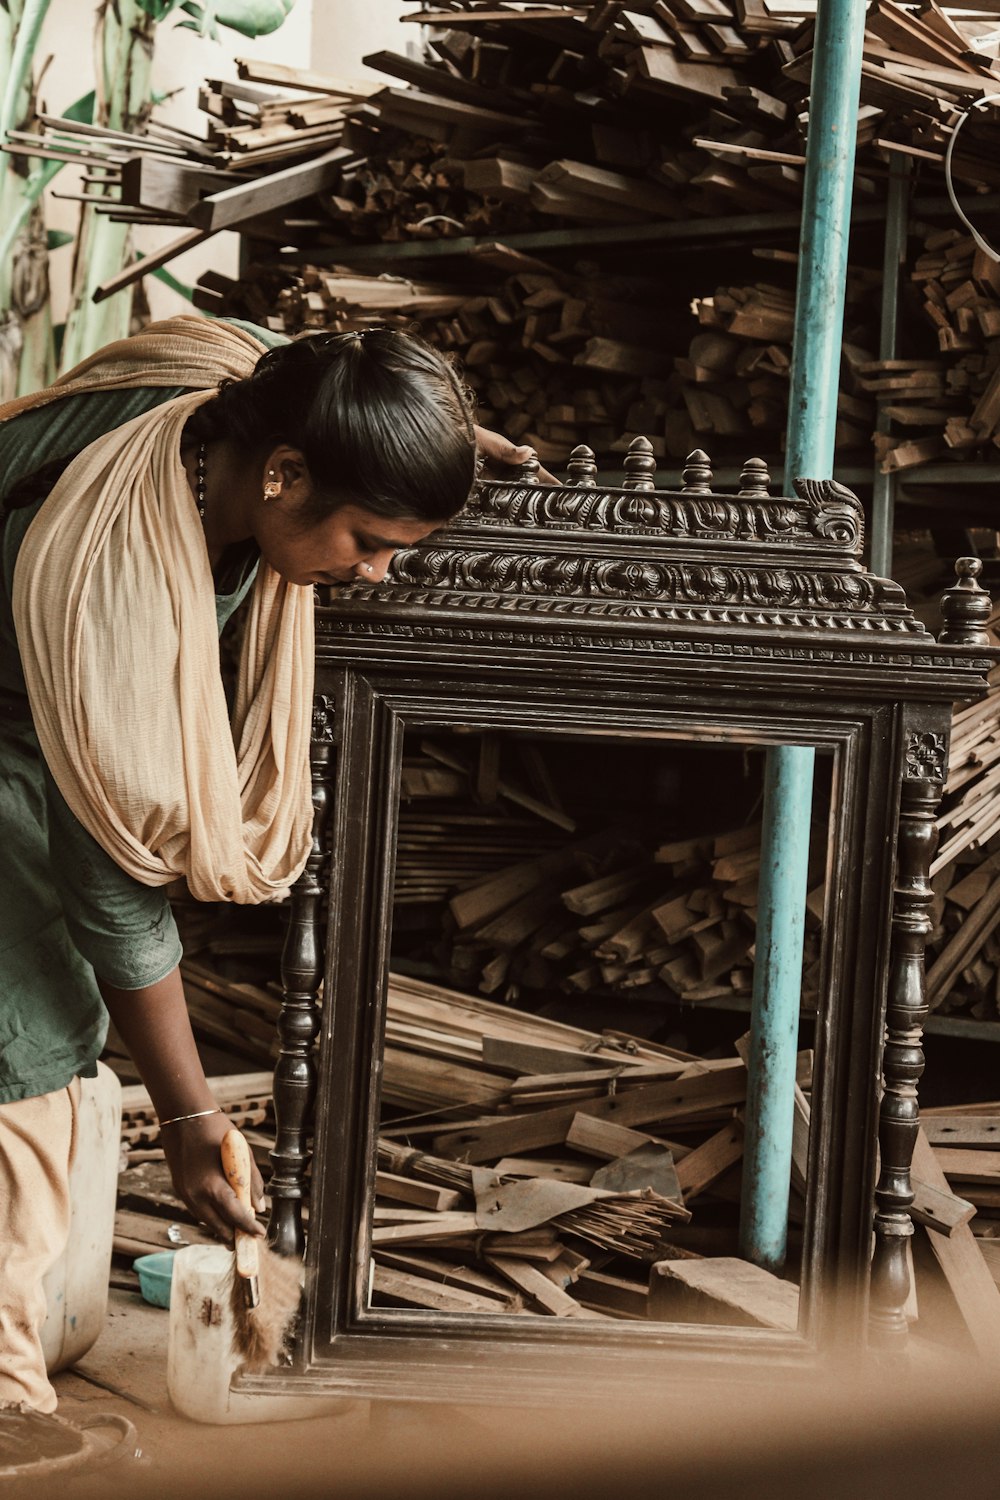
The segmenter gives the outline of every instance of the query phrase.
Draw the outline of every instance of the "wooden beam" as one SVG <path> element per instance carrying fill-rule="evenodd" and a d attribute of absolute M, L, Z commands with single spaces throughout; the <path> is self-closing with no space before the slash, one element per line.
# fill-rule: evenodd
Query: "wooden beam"
<path fill-rule="evenodd" d="M 353 153 L 344 147 L 337 147 L 316 158 L 298 163 L 259 179 L 239 183 L 201 198 L 189 211 L 188 219 L 191 224 L 210 233 L 229 228 L 235 228 L 252 219 L 312 196 L 336 185 L 340 179 L 343 163 L 353 158 Z"/>
<path fill-rule="evenodd" d="M 970 1227 L 966 1224 L 958 1227 L 949 1236 L 930 1229 L 926 1231 L 929 1247 L 950 1289 L 963 1320 L 980 1355 L 995 1365 L 1000 1359 L 1000 1293 Z M 913 1175 L 944 1194 L 949 1191 L 948 1182 L 924 1133 L 920 1129 L 913 1152 L 912 1169 Z"/>

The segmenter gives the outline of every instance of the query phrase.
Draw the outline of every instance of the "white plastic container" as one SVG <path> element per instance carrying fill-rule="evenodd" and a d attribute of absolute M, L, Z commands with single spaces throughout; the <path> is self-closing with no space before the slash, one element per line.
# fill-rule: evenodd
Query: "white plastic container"
<path fill-rule="evenodd" d="M 171 1402 L 179 1413 L 195 1421 L 213 1424 L 233 1424 L 346 1414 L 355 1409 L 359 1403 L 339 1397 L 273 1395 L 232 1389 L 231 1382 L 240 1362 L 232 1349 L 231 1275 L 232 1251 L 223 1245 L 191 1245 L 178 1251 L 173 1262 L 168 1349 L 167 1386 Z"/>
<path fill-rule="evenodd" d="M 103 1329 L 107 1311 L 108 1281 L 112 1251 L 121 1133 L 121 1086 L 115 1073 L 99 1062 L 97 1078 L 82 1079 L 74 1158 L 69 1177 L 71 1220 L 67 1248 L 44 1278 L 49 1313 L 41 1330 L 41 1341 L 49 1373 L 54 1373 L 74 1363 L 93 1346 Z"/>

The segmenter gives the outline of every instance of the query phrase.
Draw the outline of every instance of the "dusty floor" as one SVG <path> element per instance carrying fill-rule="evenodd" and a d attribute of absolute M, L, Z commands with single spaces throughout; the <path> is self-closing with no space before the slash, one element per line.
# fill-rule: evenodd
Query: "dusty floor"
<path fill-rule="evenodd" d="M 166 1478 L 180 1467 L 194 1472 L 202 1465 L 207 1475 L 219 1466 L 233 1473 L 246 1466 L 256 1447 L 279 1448 L 301 1455 L 317 1447 L 328 1448 L 336 1429 L 337 1441 L 353 1444 L 369 1427 L 369 1407 L 346 1403 L 343 1417 L 265 1424 L 258 1428 L 204 1426 L 181 1417 L 173 1410 L 166 1390 L 168 1311 L 148 1305 L 137 1293 L 111 1289 L 105 1332 L 74 1369 L 55 1376 L 60 1416 L 76 1424 L 99 1413 L 114 1413 L 128 1419 L 136 1429 L 139 1458 L 121 1461 L 105 1471 L 102 1481 L 79 1475 L 70 1482 L 70 1493 L 108 1495 L 108 1479 L 129 1479 L 123 1491 L 137 1496 L 158 1492 L 149 1487 L 158 1476 Z"/>
<path fill-rule="evenodd" d="M 116 1413 L 134 1423 L 138 1450 L 107 1466 L 39 1481 L 0 1482 L 0 1491 L 50 1500 L 241 1500 L 245 1497 L 334 1497 L 338 1500 L 563 1500 L 605 1500 L 619 1493 L 635 1500 L 720 1500 L 733 1493 L 745 1500 L 849 1500 L 874 1492 L 882 1500 L 941 1500 L 941 1496 L 994 1497 L 1000 1494 L 1000 1367 L 904 1358 L 860 1369 L 806 1373 L 776 1382 L 765 1366 L 737 1384 L 727 1372 L 707 1382 L 677 1373 L 640 1400 L 617 1400 L 613 1375 L 594 1408 L 540 1410 L 351 1403 L 338 1415 L 300 1421 L 217 1427 L 191 1422 L 173 1412 L 166 1393 L 167 1314 L 128 1292 L 112 1291 L 106 1332 L 80 1363 L 81 1372 L 57 1376 L 61 1416 L 76 1423 L 100 1413 Z M 100 1388 L 98 1381 L 115 1386 L 123 1395 Z"/>

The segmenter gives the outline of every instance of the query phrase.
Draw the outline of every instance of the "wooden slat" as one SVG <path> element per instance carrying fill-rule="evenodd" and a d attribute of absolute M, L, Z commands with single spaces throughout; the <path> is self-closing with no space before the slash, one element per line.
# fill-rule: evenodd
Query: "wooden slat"
<path fill-rule="evenodd" d="M 1000 1294 L 971 1229 L 967 1224 L 957 1227 L 950 1236 L 926 1230 L 927 1240 L 933 1256 L 946 1280 L 977 1351 L 985 1359 L 995 1364 L 1000 1356 Z M 949 1192 L 947 1180 L 922 1130 L 918 1134 L 913 1156 L 913 1173 L 941 1193 Z"/>

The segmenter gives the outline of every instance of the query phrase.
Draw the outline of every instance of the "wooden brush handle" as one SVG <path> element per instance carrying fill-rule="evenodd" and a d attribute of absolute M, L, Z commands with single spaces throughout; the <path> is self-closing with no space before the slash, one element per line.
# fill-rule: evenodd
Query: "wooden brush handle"
<path fill-rule="evenodd" d="M 228 1182 L 242 1205 L 252 1211 L 250 1184 L 251 1180 L 251 1157 L 248 1143 L 238 1130 L 230 1129 L 223 1138 L 220 1148 L 223 1170 Z M 257 1237 L 238 1228 L 235 1232 L 236 1273 L 247 1278 L 257 1276 L 259 1272 L 259 1249 Z"/>

